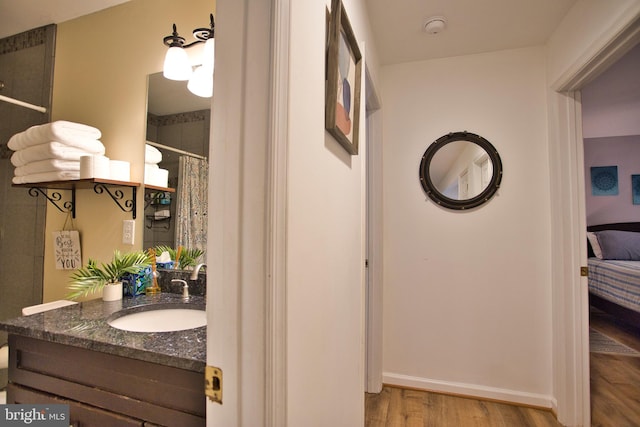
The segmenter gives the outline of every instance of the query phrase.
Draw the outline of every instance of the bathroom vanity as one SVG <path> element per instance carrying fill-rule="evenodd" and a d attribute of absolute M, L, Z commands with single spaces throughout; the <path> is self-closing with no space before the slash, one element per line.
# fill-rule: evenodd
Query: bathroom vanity
<path fill-rule="evenodd" d="M 206 327 L 170 332 L 131 332 L 111 327 L 107 322 L 123 310 L 132 311 L 163 307 L 175 307 L 181 304 L 186 308 L 204 309 L 205 299 L 200 296 L 192 296 L 185 302 L 180 295 L 163 293 L 157 295 L 126 298 L 121 301 L 107 302 L 94 300 L 41 313 L 0 322 L 0 329 L 9 332 L 9 382 L 7 390 L 7 403 L 57 403 L 70 405 L 70 424 L 76 426 L 203 426 L 206 422 L 206 405 L 204 391 L 204 379 L 206 343 Z"/>

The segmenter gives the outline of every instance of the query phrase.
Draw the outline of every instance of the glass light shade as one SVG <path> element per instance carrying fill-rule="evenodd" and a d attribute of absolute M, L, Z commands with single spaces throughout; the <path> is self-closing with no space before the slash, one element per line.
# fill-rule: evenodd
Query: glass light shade
<path fill-rule="evenodd" d="M 203 52 L 203 56 L 202 67 L 208 67 L 212 70 L 214 68 L 215 46 L 215 41 L 212 37 L 205 42 Z"/>
<path fill-rule="evenodd" d="M 187 54 L 184 48 L 174 46 L 169 48 L 166 54 L 164 63 L 163 72 L 164 77 L 168 79 L 182 81 L 189 80 L 192 74 L 192 68 Z"/>
<path fill-rule="evenodd" d="M 188 83 L 187 87 L 189 91 L 198 96 L 207 98 L 212 96 L 213 92 L 213 69 L 208 67 L 200 66 L 195 69 L 191 78 Z"/>

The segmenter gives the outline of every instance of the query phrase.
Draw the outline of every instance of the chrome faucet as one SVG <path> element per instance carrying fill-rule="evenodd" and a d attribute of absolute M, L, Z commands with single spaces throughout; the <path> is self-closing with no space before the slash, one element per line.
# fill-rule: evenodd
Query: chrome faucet
<path fill-rule="evenodd" d="M 196 265 L 190 277 L 190 280 L 197 280 L 199 271 L 203 268 L 206 268 L 206 264 L 202 263 Z"/>
<path fill-rule="evenodd" d="M 189 298 L 189 292 L 188 285 L 186 281 L 181 279 L 172 279 L 171 282 L 179 282 L 183 284 L 183 296 L 182 294 L 183 299 L 188 300 Z"/>

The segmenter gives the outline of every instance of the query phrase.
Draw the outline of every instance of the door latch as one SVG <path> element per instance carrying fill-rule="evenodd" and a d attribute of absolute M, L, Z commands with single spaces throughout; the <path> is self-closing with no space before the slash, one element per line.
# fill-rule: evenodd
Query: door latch
<path fill-rule="evenodd" d="M 219 368 L 207 365 L 205 368 L 205 395 L 213 402 L 217 403 L 222 404 L 222 370 Z"/>

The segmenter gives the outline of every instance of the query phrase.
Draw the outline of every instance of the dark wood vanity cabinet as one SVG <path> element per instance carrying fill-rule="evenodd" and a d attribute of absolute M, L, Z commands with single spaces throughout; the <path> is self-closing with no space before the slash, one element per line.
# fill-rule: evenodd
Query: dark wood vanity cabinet
<path fill-rule="evenodd" d="M 206 404 L 204 392 L 204 373 L 187 370 L 95 351 L 16 335 L 9 335 L 9 383 L 7 389 L 7 403 L 53 403 L 68 404 L 70 408 L 70 424 L 74 426 L 181 426 L 204 426 L 206 422 Z"/>

